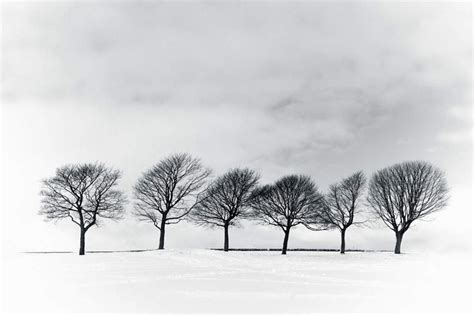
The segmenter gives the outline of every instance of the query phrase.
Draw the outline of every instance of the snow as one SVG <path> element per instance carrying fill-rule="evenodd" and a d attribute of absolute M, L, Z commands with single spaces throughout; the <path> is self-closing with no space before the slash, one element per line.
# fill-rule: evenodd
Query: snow
<path fill-rule="evenodd" d="M 28 254 L 24 253 L 4 258 L 4 311 L 46 312 L 268 312 L 384 312 L 403 311 L 446 312 L 467 311 L 471 310 L 471 258 L 469 254 L 439 254 L 413 253 L 398 255 L 386 252 L 351 252 L 341 255 L 336 252 L 290 252 L 285 257 L 276 252 L 228 252 L 188 249 L 166 251 L 106 253 L 91 253 L 81 257 L 74 253 Z"/>

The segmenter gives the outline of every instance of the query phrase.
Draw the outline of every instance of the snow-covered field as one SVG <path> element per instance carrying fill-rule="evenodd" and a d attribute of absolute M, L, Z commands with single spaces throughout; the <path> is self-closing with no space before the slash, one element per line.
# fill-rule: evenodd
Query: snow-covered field
<path fill-rule="evenodd" d="M 4 259 L 4 311 L 57 312 L 256 312 L 350 312 L 437 311 L 446 312 L 467 311 L 471 310 L 471 255 L 413 254 L 395 255 L 391 253 L 348 253 L 344 256 L 334 252 L 291 252 L 285 257 L 276 252 L 222 252 L 207 250 L 167 250 L 162 251 L 113 253 L 95 253 L 80 257 L 76 254 L 19 254 Z"/>

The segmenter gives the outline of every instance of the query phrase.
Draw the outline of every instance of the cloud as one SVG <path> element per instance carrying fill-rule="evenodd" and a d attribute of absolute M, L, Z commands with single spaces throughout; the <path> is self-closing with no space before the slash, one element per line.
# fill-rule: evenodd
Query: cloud
<path fill-rule="evenodd" d="M 404 81 L 424 69 L 433 69 L 433 65 L 445 67 L 463 63 L 447 53 L 465 53 L 444 46 L 460 47 L 459 39 L 443 30 L 442 16 L 435 6 L 418 7 L 394 5 L 332 5 L 313 3 L 292 5 L 283 3 L 275 6 L 247 3 L 212 4 L 128 3 L 107 6 L 102 3 L 74 4 L 54 3 L 38 9 L 39 4 L 6 4 L 4 12 L 5 23 L 4 60 L 5 93 L 13 98 L 43 99 L 49 102 L 98 102 L 109 105 L 166 104 L 173 106 L 199 106 L 229 104 L 243 106 L 269 106 L 287 97 L 309 83 L 324 93 L 345 93 L 345 89 L 352 91 L 379 91 L 384 86 L 390 90 L 404 87 Z M 447 77 L 445 73 L 434 74 L 429 77 L 419 77 L 422 81 Z M 437 45 L 440 37 L 448 41 L 456 41 L 457 45 Z M 337 106 L 337 100 L 328 99 L 325 106 Z M 451 31 L 464 31 L 462 23 Z M 442 7 L 459 14 L 454 6 Z M 423 45 L 412 45 L 423 40 Z"/>
<path fill-rule="evenodd" d="M 439 134 L 438 136 L 438 140 L 443 143 L 472 143 L 472 141 L 473 135 L 472 130 L 460 130 L 462 131 L 458 131 L 444 132 Z"/>

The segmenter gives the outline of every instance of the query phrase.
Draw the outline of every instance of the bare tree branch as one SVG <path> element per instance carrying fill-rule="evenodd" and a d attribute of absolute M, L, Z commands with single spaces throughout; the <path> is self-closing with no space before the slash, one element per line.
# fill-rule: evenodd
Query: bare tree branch
<path fill-rule="evenodd" d="M 40 214 L 45 216 L 47 220 L 56 220 L 68 218 L 80 227 L 81 233 L 80 254 L 84 254 L 84 236 L 88 229 L 98 223 L 98 218 L 105 218 L 115 220 L 121 219 L 123 212 L 123 207 L 126 202 L 126 198 L 121 191 L 114 189 L 121 176 L 120 171 L 108 168 L 102 164 L 96 163 L 90 163 L 86 164 L 73 164 L 64 166 L 57 169 L 55 176 L 42 181 L 42 189 L 40 193 L 42 195 Z"/>
<path fill-rule="evenodd" d="M 352 224 L 360 224 L 364 221 L 354 221 L 355 215 L 359 213 L 359 201 L 366 185 L 366 179 L 363 172 L 359 171 L 346 178 L 342 179 L 339 183 L 334 184 L 329 187 L 329 191 L 326 195 L 326 205 L 315 222 L 310 222 L 314 225 L 304 225 L 309 229 L 315 231 L 319 231 L 330 228 L 337 228 L 341 234 L 341 245 L 340 250 L 341 254 L 345 254 L 345 232 Z"/>
<path fill-rule="evenodd" d="M 248 216 L 248 209 L 251 202 L 252 192 L 258 183 L 259 177 L 254 171 L 247 169 L 232 169 L 215 180 L 206 191 L 193 211 L 191 211 L 189 219 L 195 224 L 210 227 L 224 227 L 224 251 L 228 251 L 229 244 L 228 231 L 229 226 L 237 225 L 239 219 L 244 218 Z"/>
<path fill-rule="evenodd" d="M 135 201 L 134 214 L 139 221 L 147 221 L 153 223 L 160 231 L 160 249 L 164 248 L 165 225 L 170 224 L 176 224 L 182 220 L 195 206 L 198 200 L 199 194 L 202 190 L 211 171 L 203 167 L 199 159 L 194 158 L 185 153 L 170 156 L 161 161 L 143 174 L 134 187 L 134 197 Z"/>
<path fill-rule="evenodd" d="M 301 224 L 308 224 L 314 222 L 319 217 L 321 212 L 325 206 L 324 197 L 318 191 L 316 186 L 309 177 L 298 175 L 291 175 L 282 178 L 272 185 L 266 185 L 255 190 L 252 200 L 252 212 L 251 217 L 266 224 L 280 227 L 286 235 L 283 244 L 282 254 L 286 254 L 288 239 L 291 227 Z"/>
<path fill-rule="evenodd" d="M 446 181 L 442 171 L 426 162 L 420 161 L 414 161 L 397 164 L 378 171 L 371 178 L 367 200 L 375 215 L 380 218 L 386 226 L 396 233 L 397 241 L 394 253 L 400 253 L 401 242 L 403 235 L 416 220 L 421 219 L 441 209 L 447 205 L 448 197 L 448 190 Z"/>

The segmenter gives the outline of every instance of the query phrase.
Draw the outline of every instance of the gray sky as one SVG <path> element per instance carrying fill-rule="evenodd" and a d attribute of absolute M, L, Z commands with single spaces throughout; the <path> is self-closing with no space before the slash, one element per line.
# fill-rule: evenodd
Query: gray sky
<path fill-rule="evenodd" d="M 370 175 L 373 171 L 399 161 L 421 159 L 431 162 L 445 170 L 451 190 L 450 206 L 430 222 L 420 222 L 407 234 L 404 246 L 409 250 L 471 247 L 471 153 L 472 147 L 471 76 L 472 60 L 471 5 L 447 3 L 279 2 L 89 2 L 30 2 L 2 4 L 2 132 L 3 182 L 2 219 L 5 248 L 16 250 L 77 249 L 78 231 L 70 222 L 48 223 L 38 216 L 40 180 L 53 174 L 56 167 L 69 162 L 103 161 L 124 171 L 121 186 L 130 195 L 131 188 L 140 173 L 170 153 L 186 151 L 198 157 L 218 175 L 232 167 L 252 167 L 262 175 L 262 184 L 291 173 L 309 174 L 323 191 L 333 182 L 358 170 Z M 88 249 L 112 249 L 157 247 L 159 231 L 128 216 L 119 223 L 109 222 L 88 232 Z M 222 246 L 222 233 L 181 223 L 168 229 L 166 247 L 201 247 Z M 278 229 L 246 223 L 244 228 L 231 230 L 231 247 L 280 247 L 283 237 Z M 376 229 L 355 229 L 347 233 L 348 248 L 393 248 L 393 232 L 381 227 Z M 338 232 L 313 232 L 298 228 L 290 237 L 290 247 L 338 247 Z"/>

